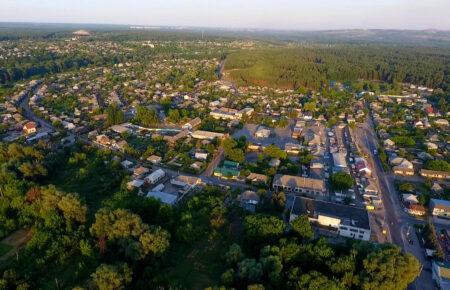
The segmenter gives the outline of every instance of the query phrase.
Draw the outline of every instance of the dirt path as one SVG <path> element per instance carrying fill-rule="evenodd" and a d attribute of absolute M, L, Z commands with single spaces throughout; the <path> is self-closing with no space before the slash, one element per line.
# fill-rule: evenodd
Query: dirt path
<path fill-rule="evenodd" d="M 4 262 L 5 261 L 16 253 L 17 250 L 21 248 L 30 240 L 32 236 L 32 232 L 31 229 L 20 229 L 10 235 L 2 240 L 1 243 L 12 247 L 12 249 L 7 253 L 0 257 L 0 262 Z"/>

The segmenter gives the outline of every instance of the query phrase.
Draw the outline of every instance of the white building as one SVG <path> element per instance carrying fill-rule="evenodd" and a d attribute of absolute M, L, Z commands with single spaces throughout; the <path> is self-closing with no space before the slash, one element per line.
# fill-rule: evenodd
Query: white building
<path fill-rule="evenodd" d="M 144 178 L 145 181 L 150 184 L 155 184 L 163 178 L 165 177 L 165 172 L 161 169 L 157 169 L 157 170 L 153 172 Z"/>
<path fill-rule="evenodd" d="M 302 197 L 296 197 L 291 209 L 290 218 L 291 222 L 301 215 L 307 215 L 309 220 L 313 225 L 335 234 L 345 237 L 367 241 L 370 239 L 371 232 L 367 210 L 361 208 L 328 202 Z"/>

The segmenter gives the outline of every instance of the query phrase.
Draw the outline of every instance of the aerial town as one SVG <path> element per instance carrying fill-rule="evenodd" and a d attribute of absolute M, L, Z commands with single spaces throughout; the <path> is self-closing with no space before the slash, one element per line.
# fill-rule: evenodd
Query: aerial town
<path fill-rule="evenodd" d="M 75 289 L 145 289 L 143 282 L 151 289 L 204 289 L 265 289 L 250 285 L 270 285 L 266 289 L 339 289 L 400 289 L 409 285 L 415 289 L 450 289 L 450 110 L 442 88 L 424 82 L 402 81 L 394 86 L 328 79 L 319 89 L 302 85 L 295 87 L 236 81 L 233 55 L 255 51 L 266 45 L 263 41 L 230 39 L 120 39 L 83 29 L 49 40 L 0 40 L 0 79 L 5 86 L 0 91 L 1 186 L 0 251 L 0 289 L 54 289 L 80 287 Z M 381 286 L 358 272 L 358 268 L 385 254 L 398 260 L 388 262 L 391 267 L 408 267 L 400 284 Z M 342 264 L 349 256 L 356 260 L 351 278 L 339 280 L 343 274 L 330 263 Z M 127 288 L 102 286 L 103 271 L 112 271 Z M 47 263 L 55 263 L 68 270 L 52 269 L 45 275 L 38 269 Z M 334 277 L 319 273 L 325 264 L 335 271 Z M 303 262 L 313 259 L 310 273 L 303 270 Z M 310 286 L 320 275 L 323 285 L 317 288 Z M 11 63 L 24 63 L 23 67 L 8 70 Z M 179 288 L 189 271 L 197 272 Z M 32 59 L 39 59 L 43 67 L 32 67 Z M 397 248 L 376 248 L 393 243 Z M 47 252 L 41 257 L 32 251 Z M 56 238 L 55 227 L 63 238 Z M 120 232 L 130 227 L 130 234 Z"/>

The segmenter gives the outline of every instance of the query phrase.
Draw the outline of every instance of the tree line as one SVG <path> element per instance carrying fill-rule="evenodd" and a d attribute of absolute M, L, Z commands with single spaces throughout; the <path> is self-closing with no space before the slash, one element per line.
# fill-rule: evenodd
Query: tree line
<path fill-rule="evenodd" d="M 318 89 L 329 85 L 330 80 L 342 82 L 364 80 L 384 82 L 392 84 L 402 82 L 410 83 L 448 90 L 450 65 L 449 60 L 449 51 L 444 49 L 431 47 L 381 46 L 351 45 L 339 44 L 327 46 L 323 45 L 308 45 L 296 47 L 283 47 L 249 50 L 243 50 L 227 55 L 226 70 L 231 78 L 239 84 L 250 85 L 260 85 L 293 88 L 305 87 L 313 89 Z"/>

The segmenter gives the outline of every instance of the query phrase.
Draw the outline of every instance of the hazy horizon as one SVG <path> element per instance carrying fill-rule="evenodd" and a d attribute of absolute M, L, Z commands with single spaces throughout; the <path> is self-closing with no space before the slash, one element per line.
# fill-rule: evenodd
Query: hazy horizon
<path fill-rule="evenodd" d="M 239 29 L 305 30 L 377 29 L 422 30 L 432 29 L 441 30 L 450 30 L 450 18 L 447 14 L 450 9 L 450 1 L 439 0 L 423 1 L 393 0 L 383 0 L 373 3 L 369 0 L 355 1 L 348 0 L 340 1 L 325 0 L 318 3 L 311 3 L 307 1 L 280 0 L 282 1 L 266 0 L 262 1 L 252 0 L 242 2 L 235 0 L 213 2 L 205 0 L 184 1 L 180 0 L 153 1 L 149 3 L 141 0 L 98 0 L 94 1 L 82 0 L 77 1 L 63 0 L 58 1 L 44 0 L 31 0 L 25 1 L 1 0 L 3 8 L 0 12 L 0 22 L 22 22 L 58 24 L 108 24 L 137 26 L 192 27 Z"/>

